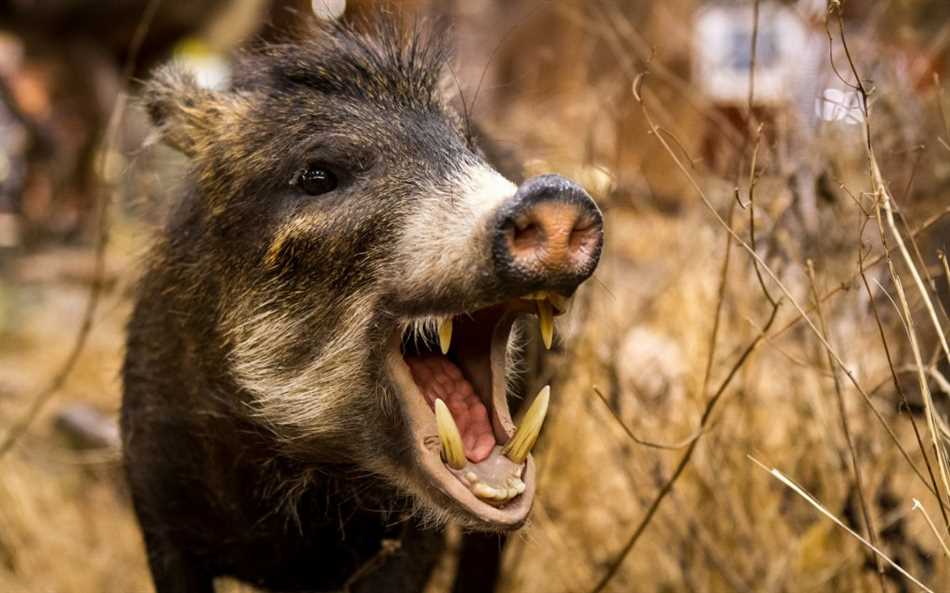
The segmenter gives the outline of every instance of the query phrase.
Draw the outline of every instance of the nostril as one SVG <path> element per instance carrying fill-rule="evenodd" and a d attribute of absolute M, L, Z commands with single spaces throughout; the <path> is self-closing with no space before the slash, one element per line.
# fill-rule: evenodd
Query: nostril
<path fill-rule="evenodd" d="M 593 218 L 579 211 L 576 205 L 556 202 L 545 202 L 535 205 L 529 210 L 509 222 L 508 233 L 511 253 L 516 259 L 531 258 L 542 258 L 547 266 L 559 266 L 568 265 L 574 254 L 585 251 L 597 239 L 598 225 Z"/>
<path fill-rule="evenodd" d="M 583 232 L 591 230 L 596 226 L 597 226 L 594 220 L 588 216 L 582 216 L 577 219 L 571 232 Z"/>
<path fill-rule="evenodd" d="M 568 294 L 591 273 L 599 258 L 603 232 L 600 212 L 587 194 L 580 187 L 558 176 L 550 175 L 534 178 L 524 183 L 499 213 L 493 249 L 499 268 L 505 278 L 522 286 L 556 288 Z"/>
<path fill-rule="evenodd" d="M 569 245 L 572 250 L 577 250 L 582 248 L 595 239 L 598 232 L 598 226 L 595 221 L 587 217 L 583 217 L 576 223 L 569 236 Z"/>
<path fill-rule="evenodd" d="M 535 220 L 525 220 L 521 221 L 515 221 L 512 240 L 515 248 L 520 250 L 535 247 L 543 241 L 543 232 L 541 227 Z"/>

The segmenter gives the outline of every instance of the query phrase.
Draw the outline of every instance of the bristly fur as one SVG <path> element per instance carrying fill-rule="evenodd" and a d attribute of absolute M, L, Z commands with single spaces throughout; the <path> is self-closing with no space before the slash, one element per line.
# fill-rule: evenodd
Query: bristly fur
<path fill-rule="evenodd" d="M 226 573 L 280 590 L 339 590 L 354 571 L 377 555 L 380 540 L 395 536 L 391 515 L 409 513 L 415 534 L 403 540 L 405 554 L 388 562 L 368 590 L 419 590 L 442 549 L 442 535 L 424 530 L 453 519 L 473 529 L 513 529 L 523 514 L 508 523 L 478 512 L 461 498 L 437 487 L 419 434 L 387 364 L 398 354 L 391 349 L 404 337 L 436 345 L 438 321 L 446 315 L 492 306 L 542 288 L 540 279 L 500 274 L 498 248 L 502 220 L 525 196 L 490 164 L 440 93 L 449 53 L 445 34 L 382 19 L 358 31 L 339 24 L 323 24 L 302 40 L 265 46 L 240 56 L 230 90 L 207 90 L 173 64 L 160 70 L 144 88 L 144 104 L 163 140 L 190 157 L 186 188 L 149 256 L 130 323 L 123 379 L 122 433 L 128 478 L 158 591 L 208 591 L 209 578 Z M 311 193 L 297 181 L 313 166 L 330 173 L 337 182 L 331 191 Z M 509 381 L 518 380 L 519 331 L 509 339 Z"/>
<path fill-rule="evenodd" d="M 361 30 L 336 22 L 318 23 L 300 40 L 267 46 L 261 51 L 247 55 L 239 63 L 234 79 L 234 90 L 265 87 L 281 89 L 288 83 L 303 86 L 323 94 L 334 95 L 357 101 L 365 101 L 367 97 L 383 102 L 394 108 L 437 110 L 442 106 L 441 82 L 452 54 L 443 27 L 423 28 L 417 23 L 411 26 L 392 20 L 374 19 L 363 23 Z"/>
<path fill-rule="evenodd" d="M 407 337 L 417 349 L 434 350 L 438 343 L 438 329 L 441 319 L 434 316 L 423 316 L 405 322 L 405 328 L 402 334 Z"/>

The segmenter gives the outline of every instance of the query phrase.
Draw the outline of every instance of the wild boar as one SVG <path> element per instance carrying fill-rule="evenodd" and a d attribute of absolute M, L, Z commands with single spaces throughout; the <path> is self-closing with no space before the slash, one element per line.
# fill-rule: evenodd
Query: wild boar
<path fill-rule="evenodd" d="M 521 341 L 539 322 L 546 344 L 552 339 L 554 317 L 597 265 L 603 241 L 602 214 L 583 188 L 558 175 L 542 175 L 516 186 L 488 163 L 466 120 L 447 104 L 442 83 L 449 54 L 443 36 L 383 21 L 359 32 L 345 25 L 321 25 L 305 41 L 270 45 L 240 58 L 230 90 L 209 91 L 172 65 L 158 71 L 144 89 L 145 107 L 164 141 L 190 157 L 186 188 L 147 257 L 128 331 L 121 426 L 127 475 L 158 593 L 213 591 L 213 578 L 226 574 L 275 591 L 416 591 L 422 588 L 444 544 L 439 527 L 450 518 L 470 530 L 507 532 L 524 524 L 536 489 L 531 451 L 550 397 L 546 388 L 533 402 L 516 429 L 506 401 Z M 387 538 L 400 541 L 400 548 L 380 547 Z"/>

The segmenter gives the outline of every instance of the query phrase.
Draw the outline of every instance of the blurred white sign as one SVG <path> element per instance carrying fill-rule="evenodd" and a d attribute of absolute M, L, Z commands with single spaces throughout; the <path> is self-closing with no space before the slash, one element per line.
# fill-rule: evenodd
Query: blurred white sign
<path fill-rule="evenodd" d="M 815 114 L 821 120 L 829 122 L 841 122 L 853 125 L 861 124 L 864 120 L 860 97 L 856 91 L 844 91 L 834 88 L 826 88 L 815 101 Z"/>
<path fill-rule="evenodd" d="M 700 89 L 716 103 L 744 104 L 748 98 L 755 16 L 751 5 L 734 6 L 711 6 L 698 12 L 695 23 L 694 46 L 694 74 Z M 787 102 L 792 99 L 794 81 L 797 75 L 797 61 L 801 59 L 808 37 L 804 24 L 795 12 L 773 2 L 763 2 L 760 7 L 756 37 L 755 68 L 755 100 L 757 104 L 774 104 Z"/>

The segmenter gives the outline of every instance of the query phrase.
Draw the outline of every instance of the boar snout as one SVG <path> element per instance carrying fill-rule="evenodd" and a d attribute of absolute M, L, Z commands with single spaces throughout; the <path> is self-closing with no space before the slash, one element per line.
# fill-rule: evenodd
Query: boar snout
<path fill-rule="evenodd" d="M 496 271 L 512 290 L 525 290 L 548 289 L 569 295 L 592 274 L 598 262 L 603 243 L 603 228 L 602 215 L 594 202 L 584 189 L 572 181 L 558 175 L 549 174 L 532 178 L 523 183 L 513 197 L 500 208 L 493 244 Z"/>

